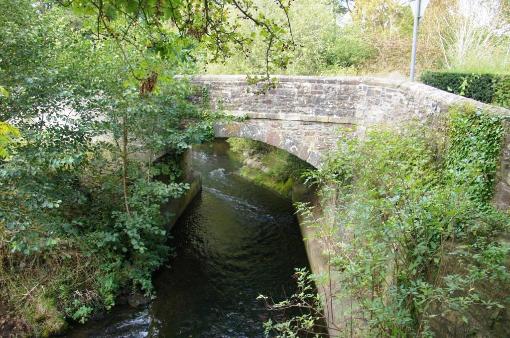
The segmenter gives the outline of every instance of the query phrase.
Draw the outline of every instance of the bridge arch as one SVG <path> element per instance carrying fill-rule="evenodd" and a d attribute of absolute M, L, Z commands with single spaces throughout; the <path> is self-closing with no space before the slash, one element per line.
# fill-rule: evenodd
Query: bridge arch
<path fill-rule="evenodd" d="M 227 122 L 217 123 L 214 128 L 216 138 L 225 138 L 236 137 L 258 141 L 286 151 L 317 168 L 321 165 L 326 153 L 335 146 L 341 127 L 333 124 L 321 124 L 297 121 L 267 121 L 254 119 L 250 119 L 242 122 Z M 318 132 L 320 132 L 320 137 L 316 137 Z M 345 129 L 346 134 L 351 131 Z"/>
<path fill-rule="evenodd" d="M 446 113 L 451 105 L 468 104 L 506 117 L 505 127 L 507 131 L 496 188 L 496 203 L 506 209 L 510 204 L 510 111 L 449 93 L 420 83 L 384 78 L 354 77 L 275 76 L 277 81 L 276 86 L 262 94 L 259 86 L 247 83 L 245 75 L 207 75 L 190 78 L 193 84 L 206 88 L 212 109 L 236 117 L 244 117 L 243 121 L 220 122 L 215 125 L 215 133 L 217 137 L 240 137 L 261 141 L 285 150 L 304 160 L 315 167 L 320 167 L 324 160 L 328 151 L 336 147 L 339 130 L 355 137 L 363 135 L 366 129 L 373 125 L 383 124 L 393 127 L 401 127 L 405 121 L 415 120 L 431 126 Z"/>

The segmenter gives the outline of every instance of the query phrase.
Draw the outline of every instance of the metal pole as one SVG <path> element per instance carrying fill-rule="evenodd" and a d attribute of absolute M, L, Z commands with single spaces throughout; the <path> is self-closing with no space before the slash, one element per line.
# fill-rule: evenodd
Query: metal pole
<path fill-rule="evenodd" d="M 418 31 L 420 18 L 421 4 L 421 0 L 416 0 L 416 14 L 414 20 L 413 34 L 412 53 L 411 63 L 410 76 L 410 80 L 414 82 L 415 75 L 415 71 L 416 57 L 417 47 Z"/>

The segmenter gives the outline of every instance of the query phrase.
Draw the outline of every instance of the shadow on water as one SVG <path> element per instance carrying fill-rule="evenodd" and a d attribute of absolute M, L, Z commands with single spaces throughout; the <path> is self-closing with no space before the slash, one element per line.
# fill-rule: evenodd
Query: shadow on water
<path fill-rule="evenodd" d="M 89 323 L 71 332 L 71 337 L 263 337 L 262 324 L 270 315 L 256 298 L 260 294 L 271 295 L 276 301 L 295 291 L 294 268 L 308 266 L 306 255 L 297 221 L 290 201 L 237 175 L 240 164 L 229 156 L 228 145 L 225 141 L 218 140 L 211 144 L 193 147 L 193 169 L 201 173 L 203 181 L 203 191 L 191 204 L 172 230 L 171 244 L 175 249 L 176 257 L 155 275 L 156 299 L 144 308 L 118 307 L 103 320 Z"/>

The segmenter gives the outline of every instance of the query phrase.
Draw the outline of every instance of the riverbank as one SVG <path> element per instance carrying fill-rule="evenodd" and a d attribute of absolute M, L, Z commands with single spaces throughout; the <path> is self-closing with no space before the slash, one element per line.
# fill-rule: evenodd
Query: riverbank
<path fill-rule="evenodd" d="M 237 174 L 242 164 L 232 158 L 228 151 L 228 144 L 222 140 L 195 148 L 192 158 L 194 169 L 202 175 L 203 191 L 193 200 L 172 229 L 169 245 L 176 249 L 172 257 L 154 276 L 155 298 L 150 303 L 133 309 L 126 306 L 113 309 L 105 319 L 85 324 L 68 333 L 70 337 L 102 336 L 109 337 L 147 335 L 172 337 L 181 336 L 206 337 L 230 336 L 239 337 L 264 337 L 264 322 L 274 317 L 273 312 L 265 308 L 264 303 L 256 299 L 259 294 L 264 294 L 276 300 L 281 300 L 296 290 L 293 268 L 309 266 L 297 220 L 290 200 Z"/>
<path fill-rule="evenodd" d="M 232 155 L 243 164 L 239 171 L 240 175 L 253 182 L 276 192 L 287 198 L 292 198 L 292 190 L 295 185 L 302 183 L 302 175 L 305 171 L 314 169 L 312 166 L 285 151 L 260 142 L 247 139 L 235 138 L 229 138 L 227 141 L 230 146 L 230 150 Z"/>
<path fill-rule="evenodd" d="M 129 264 L 121 265 L 122 256 L 116 256 L 111 253 L 106 254 L 90 244 L 90 240 L 99 241 L 108 241 L 108 233 L 104 233 L 98 238 L 88 238 L 86 231 L 72 233 L 70 237 L 51 244 L 52 251 L 48 250 L 42 258 L 26 261 L 21 254 L 15 255 L 4 250 L 8 249 L 0 245 L 0 336 L 30 336 L 45 337 L 63 334 L 72 325 L 104 317 L 114 305 L 124 304 L 136 307 L 150 301 L 151 296 L 148 291 L 151 286 L 138 284 L 142 276 L 129 276 L 129 271 L 133 269 Z M 172 198 L 162 206 L 162 217 L 166 220 L 165 227 L 161 227 L 157 241 L 167 238 L 167 234 L 201 189 L 201 177 L 192 172 L 189 153 L 184 153 L 177 162 L 181 175 L 180 180 L 188 186 L 179 198 Z M 168 254 L 164 254 L 160 266 L 168 259 Z M 96 209 L 92 207 L 88 212 L 92 215 Z M 98 198 L 94 196 L 88 196 L 91 201 Z M 101 202 L 96 200 L 89 205 Z M 110 200 L 103 203 L 116 203 Z M 75 221 L 79 223 L 79 215 Z M 93 215 L 100 220 L 99 215 Z M 169 161 L 176 160 L 170 157 Z"/>
<path fill-rule="evenodd" d="M 18 317 L 12 315 L 8 309 L 7 305 L 0 301 L 0 337 L 18 337 L 29 336 L 31 332 L 29 325 L 24 321 Z"/>

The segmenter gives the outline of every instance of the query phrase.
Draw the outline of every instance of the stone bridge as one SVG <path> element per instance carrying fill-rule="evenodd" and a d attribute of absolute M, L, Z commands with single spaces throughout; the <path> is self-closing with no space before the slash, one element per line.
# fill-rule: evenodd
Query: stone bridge
<path fill-rule="evenodd" d="M 342 77 L 277 76 L 277 87 L 261 95 L 259 86 L 248 84 L 244 75 L 209 75 L 194 77 L 192 83 L 208 88 L 208 96 L 213 109 L 222 111 L 229 115 L 246 118 L 241 121 L 218 123 L 215 127 L 216 137 L 240 137 L 264 142 L 287 151 L 316 167 L 320 166 L 329 150 L 334 149 L 340 133 L 362 135 L 367 128 L 375 124 L 396 127 L 407 121 L 417 120 L 430 125 L 454 104 L 469 104 L 510 117 L 510 111 L 485 104 L 459 96 L 419 83 L 380 78 Z M 506 140 L 501 166 L 499 183 L 497 189 L 497 199 L 506 201 L 509 205 L 510 197 L 510 135 Z"/>

